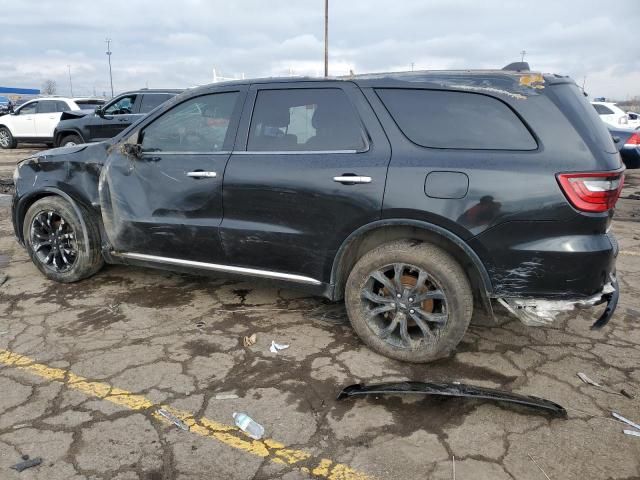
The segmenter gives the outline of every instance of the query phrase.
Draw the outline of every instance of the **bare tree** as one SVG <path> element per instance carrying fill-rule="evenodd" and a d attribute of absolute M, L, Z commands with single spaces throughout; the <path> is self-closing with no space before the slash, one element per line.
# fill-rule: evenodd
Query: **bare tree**
<path fill-rule="evenodd" d="M 48 79 L 43 82 L 41 90 L 41 93 L 45 95 L 52 95 L 56 94 L 57 89 L 57 85 L 55 81 L 50 79 Z"/>

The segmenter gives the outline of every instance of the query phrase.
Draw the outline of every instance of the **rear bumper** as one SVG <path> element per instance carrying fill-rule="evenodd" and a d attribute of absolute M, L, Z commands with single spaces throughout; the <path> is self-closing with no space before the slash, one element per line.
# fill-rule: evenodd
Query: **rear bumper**
<path fill-rule="evenodd" d="M 511 313 L 528 326 L 548 326 L 554 323 L 577 315 L 581 310 L 588 309 L 606 302 L 606 308 L 591 328 L 600 329 L 608 323 L 616 309 L 619 297 L 619 287 L 615 275 L 611 273 L 611 278 L 601 291 L 590 297 L 558 300 L 541 298 L 499 298 L 498 301 Z"/>

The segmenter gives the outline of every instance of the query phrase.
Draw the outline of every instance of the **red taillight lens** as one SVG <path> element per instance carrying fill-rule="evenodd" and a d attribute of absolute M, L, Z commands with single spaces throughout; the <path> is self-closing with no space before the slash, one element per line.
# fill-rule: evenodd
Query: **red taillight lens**
<path fill-rule="evenodd" d="M 557 175 L 558 181 L 565 195 L 571 204 L 577 209 L 586 212 L 604 212 L 614 207 L 617 201 L 623 186 L 624 178 L 624 174 L 620 171 L 616 172 L 608 172 L 562 173 Z"/>
<path fill-rule="evenodd" d="M 640 134 L 638 133 L 633 133 L 625 143 L 625 145 L 629 145 L 640 146 Z"/>

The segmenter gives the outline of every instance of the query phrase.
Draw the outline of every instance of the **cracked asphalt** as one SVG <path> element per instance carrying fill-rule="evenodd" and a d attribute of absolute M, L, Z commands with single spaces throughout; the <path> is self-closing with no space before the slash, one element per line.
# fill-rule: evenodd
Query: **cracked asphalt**
<path fill-rule="evenodd" d="M 474 322 L 453 358 L 426 365 L 411 365 L 386 359 L 365 348 L 351 330 L 342 305 L 260 283 L 200 277 L 122 266 L 108 266 L 93 278 L 71 285 L 55 284 L 43 278 L 14 239 L 6 201 L 0 200 L 0 274 L 8 277 L 0 287 L 0 479 L 281 479 L 323 478 L 351 480 L 408 478 L 451 479 L 454 455 L 456 479 L 617 479 L 640 479 L 640 438 L 622 434 L 625 426 L 611 417 L 612 410 L 640 423 L 640 172 L 630 171 L 613 227 L 622 248 L 617 264 L 622 293 L 617 312 L 605 330 L 593 333 L 589 328 L 599 310 L 548 328 L 529 328 L 503 314 L 495 326 Z M 464 382 L 545 397 L 567 407 L 568 419 L 549 418 L 533 411 L 473 400 L 421 398 L 395 396 L 335 401 L 338 392 L 345 385 L 407 379 Z M 267 440 L 255 443 L 231 427 L 233 411 L 245 411 L 265 427 Z M 11 166 L 26 151 L 0 152 L 0 178 L 10 177 Z M 156 415 L 158 408 L 164 407 L 191 426 L 187 433 Z M 24 455 L 42 458 L 42 464 L 20 473 L 10 469 Z M 581 382 L 576 373 L 580 371 L 606 386 L 603 390 Z M 268 352 L 271 340 L 292 345 L 277 354 Z M 257 344 L 243 348 L 243 336 L 257 333 Z M 616 393 L 624 388 L 635 396 L 633 400 Z M 219 394 L 235 394 L 239 398 L 217 399 Z"/>

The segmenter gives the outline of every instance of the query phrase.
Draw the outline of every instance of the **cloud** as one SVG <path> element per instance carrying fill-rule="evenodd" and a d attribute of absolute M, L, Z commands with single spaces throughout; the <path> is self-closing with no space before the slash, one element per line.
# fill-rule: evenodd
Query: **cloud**
<path fill-rule="evenodd" d="M 211 82 L 214 67 L 219 75 L 255 77 L 294 74 L 317 75 L 323 72 L 323 2 L 319 0 L 236 0 L 166 0 L 144 1 L 119 0 L 83 2 L 82 8 L 62 8 L 57 0 L 25 0 L 4 3 L 0 20 L 0 85 L 39 87 L 47 77 L 56 80 L 63 95 L 68 84 L 67 64 L 71 66 L 75 94 L 108 93 L 109 84 L 105 37 L 112 38 L 112 63 L 115 90 L 122 91 L 147 85 L 151 87 L 184 87 Z M 501 0 L 407 0 L 392 2 L 380 0 L 330 0 L 330 72 L 334 74 L 359 73 L 416 68 L 498 68 L 519 58 L 522 49 L 534 69 L 571 75 L 581 82 L 586 75 L 588 91 L 596 96 L 621 97 L 640 94 L 640 55 L 636 54 L 640 11 L 635 0 L 617 0 L 615 8 L 604 8 L 600 0 L 539 0 L 535 2 L 505 2 Z"/>

